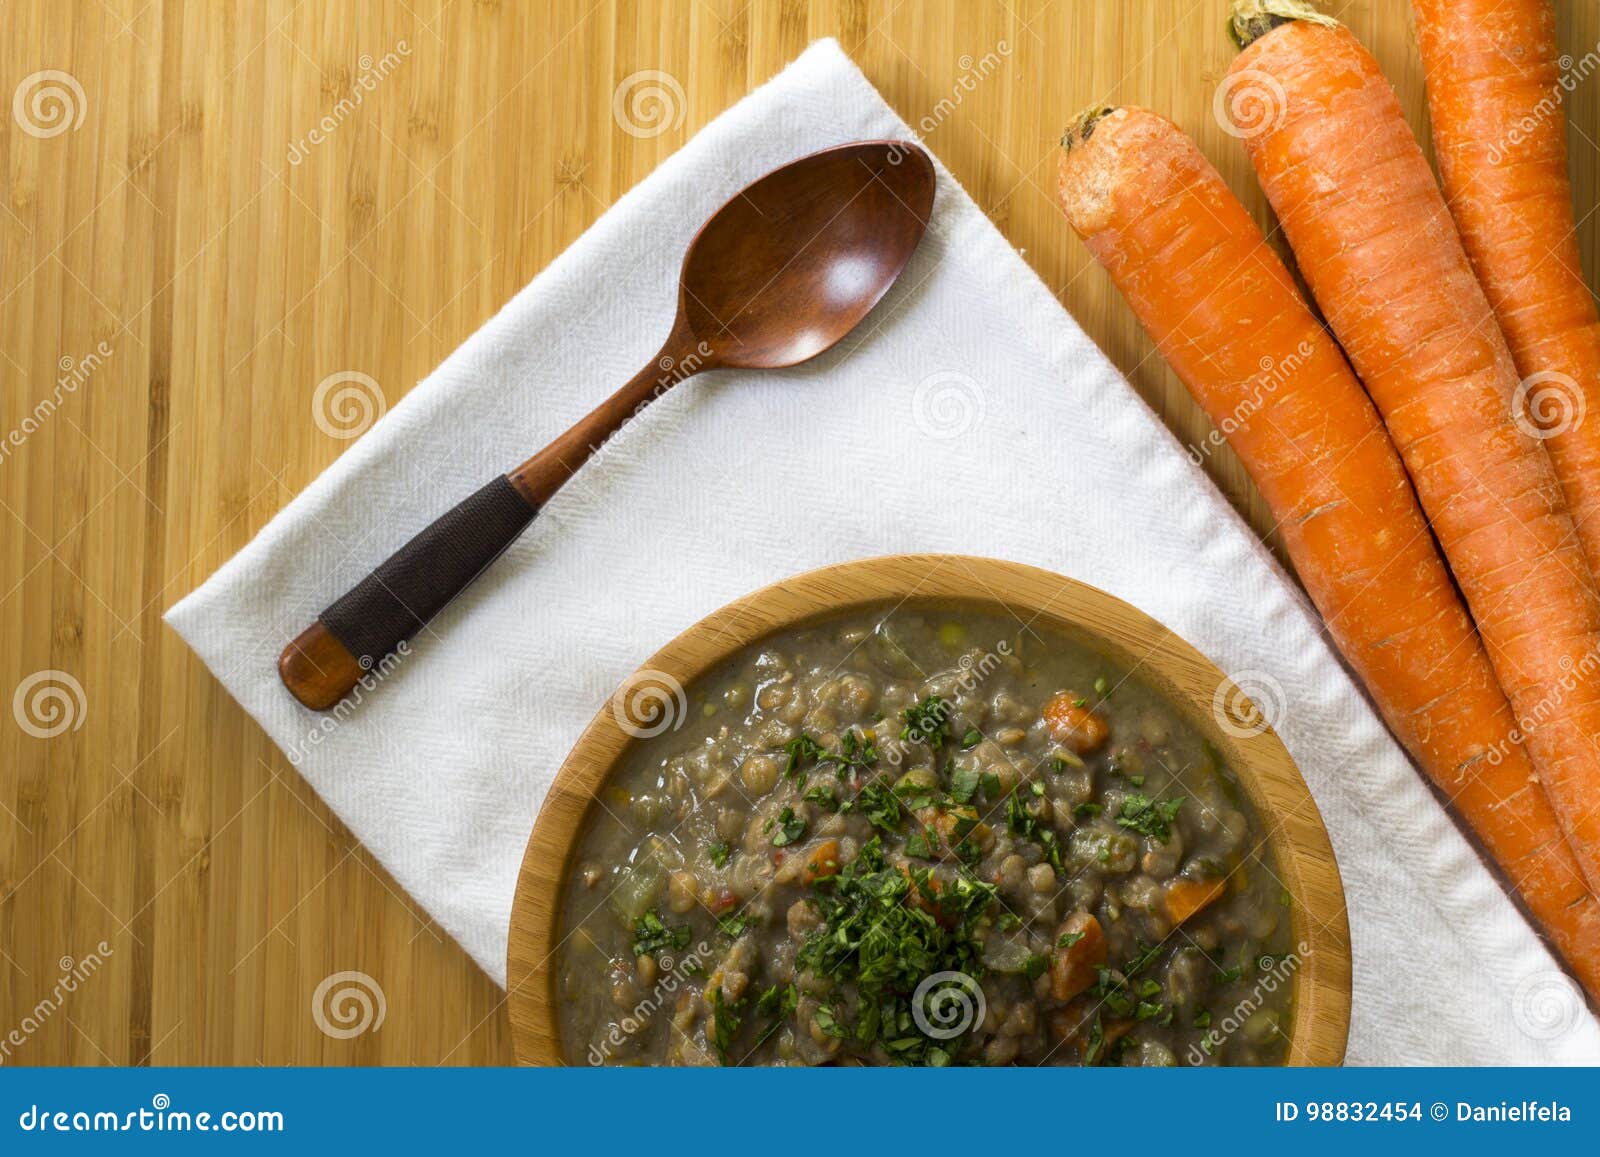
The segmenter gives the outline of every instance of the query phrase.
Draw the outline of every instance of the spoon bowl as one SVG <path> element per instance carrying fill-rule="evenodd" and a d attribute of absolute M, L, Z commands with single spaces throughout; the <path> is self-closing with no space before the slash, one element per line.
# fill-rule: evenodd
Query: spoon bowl
<path fill-rule="evenodd" d="M 760 178 L 734 196 L 701 229 L 688 249 L 680 279 L 679 316 L 722 367 L 779 368 L 802 362 L 832 347 L 858 324 L 890 288 L 916 249 L 931 214 L 936 175 L 926 152 L 901 142 L 871 141 L 838 146 L 804 157 Z"/>

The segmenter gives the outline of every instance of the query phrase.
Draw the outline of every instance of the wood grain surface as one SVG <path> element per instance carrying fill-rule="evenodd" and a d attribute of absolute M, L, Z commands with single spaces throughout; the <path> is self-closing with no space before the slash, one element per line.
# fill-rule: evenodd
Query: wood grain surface
<path fill-rule="evenodd" d="M 340 374 L 391 406 L 614 201 L 718 113 L 821 36 L 835 36 L 1186 444 L 1210 429 L 1056 213 L 1050 189 L 1055 141 L 1068 116 L 1090 102 L 1142 102 L 1179 120 L 1265 224 L 1268 217 L 1241 150 L 1212 116 L 1215 86 L 1232 57 L 1221 0 L 780 0 L 776 2 L 577 0 L 5 0 L 0 14 L 0 246 L 0 1063 L 147 1064 L 489 1063 L 512 1059 L 502 994 L 387 877 L 160 618 L 346 448 L 362 414 L 316 408 L 317 387 Z M 1377 54 L 1417 129 L 1427 131 L 1420 68 L 1402 0 L 1329 2 Z M 1589 75 L 1569 100 L 1581 247 L 1594 280 L 1600 79 Z M 1581 61 L 1600 40 L 1600 6 L 1560 0 L 1562 49 Z M 1236 464 L 1222 452 L 1205 468 L 1269 542 L 1271 522 Z M 358 983 L 384 1019 L 358 1033 L 359 1005 L 331 997 Z M 666 108 L 627 99 L 643 84 L 666 94 Z"/>

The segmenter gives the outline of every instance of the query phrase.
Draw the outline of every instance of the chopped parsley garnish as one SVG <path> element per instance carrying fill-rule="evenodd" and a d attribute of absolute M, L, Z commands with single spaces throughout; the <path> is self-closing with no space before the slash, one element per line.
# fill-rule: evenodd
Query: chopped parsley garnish
<path fill-rule="evenodd" d="M 1161 985 L 1152 979 L 1137 980 L 1139 974 L 1149 968 L 1163 953 L 1161 943 L 1146 946 L 1141 943 L 1140 950 L 1117 971 L 1104 966 L 1097 969 L 1097 983 L 1088 991 L 1117 1016 L 1150 1019 L 1163 1011 L 1163 1007 L 1150 999 L 1162 993 Z"/>
<path fill-rule="evenodd" d="M 1171 827 L 1184 801 L 1184 797 L 1167 800 L 1154 799 L 1144 794 L 1133 794 L 1125 798 L 1116 821 L 1120 827 L 1133 830 L 1164 843 L 1171 839 Z"/>
<path fill-rule="evenodd" d="M 851 768 L 868 769 L 877 763 L 879 755 L 876 745 L 853 728 L 846 731 L 841 740 L 841 749 L 839 753 L 827 757 L 825 761 L 835 763 L 842 779 Z"/>
<path fill-rule="evenodd" d="M 1076 804 L 1073 810 L 1074 817 L 1094 817 L 1100 815 L 1103 810 L 1102 805 L 1090 802 Z"/>
<path fill-rule="evenodd" d="M 1059 841 L 1054 829 L 1041 823 L 1027 811 L 1019 795 L 1013 794 L 1007 799 L 1007 821 L 1009 829 L 1013 834 L 1032 840 L 1040 845 L 1051 865 L 1059 870 L 1063 867 Z"/>
<path fill-rule="evenodd" d="M 981 732 L 976 727 L 967 729 L 962 738 L 961 743 L 962 750 L 969 750 L 977 745 L 981 742 L 983 737 Z"/>
<path fill-rule="evenodd" d="M 792 1013 L 800 1001 L 800 994 L 790 980 L 790 984 L 774 984 L 755 999 L 755 1010 L 763 1016 L 781 1016 L 785 1013 Z"/>
<path fill-rule="evenodd" d="M 924 826 L 924 828 L 910 836 L 906 841 L 905 850 L 908 856 L 924 859 L 934 859 L 937 855 L 938 839 L 937 832 L 930 827 Z"/>
<path fill-rule="evenodd" d="M 806 765 L 816 762 L 827 753 L 810 735 L 803 732 L 782 747 L 788 758 L 784 771 L 785 776 L 795 775 Z"/>
<path fill-rule="evenodd" d="M 1085 1065 L 1092 1066 L 1096 1063 L 1104 1046 L 1104 1032 L 1100 1017 L 1097 1015 L 1087 1037 L 1087 1046 L 1083 1059 Z"/>
<path fill-rule="evenodd" d="M 1041 954 L 1031 954 L 1023 961 L 1022 970 L 1029 980 L 1036 979 L 1045 971 L 1049 964 L 1049 956 Z"/>
<path fill-rule="evenodd" d="M 796 986 L 792 982 L 783 986 L 772 986 L 761 993 L 757 999 L 756 1010 L 760 1014 L 769 1016 L 782 1015 L 793 1011 L 797 1005 L 798 997 Z"/>
<path fill-rule="evenodd" d="M 777 830 L 771 837 L 771 844 L 775 847 L 783 847 L 792 844 L 804 835 L 807 825 L 806 820 L 802 817 L 797 817 L 791 807 L 784 807 L 776 819 L 768 821 L 765 830 L 771 832 L 775 826 Z"/>
<path fill-rule="evenodd" d="M 658 912 L 652 909 L 636 919 L 633 930 L 634 937 L 631 949 L 633 956 L 653 955 L 669 948 L 680 951 L 687 947 L 692 936 L 692 930 L 687 926 L 673 928 L 664 924 Z"/>
<path fill-rule="evenodd" d="M 901 802 L 892 790 L 879 779 L 862 786 L 855 798 L 844 805 L 843 811 L 857 810 L 864 814 L 875 827 L 892 834 L 897 832 L 902 815 Z"/>
<path fill-rule="evenodd" d="M 811 789 L 806 792 L 803 798 L 807 801 L 835 812 L 840 811 L 840 802 L 835 791 L 830 787 L 820 786 Z"/>
<path fill-rule="evenodd" d="M 1038 824 L 1034 817 L 1028 814 L 1020 798 L 1012 794 L 1007 801 L 1007 821 L 1009 830 L 1014 834 L 1031 838 Z"/>
<path fill-rule="evenodd" d="M 721 986 L 712 989 L 712 1019 L 713 1023 L 712 1042 L 722 1062 L 726 1065 L 733 1040 L 742 1022 L 742 1016 L 739 1009 L 743 1001 L 732 1003 L 726 1001 Z"/>
<path fill-rule="evenodd" d="M 904 710 L 901 715 L 905 725 L 901 732 L 900 738 L 914 742 L 921 742 L 935 750 L 941 749 L 947 739 L 946 728 L 953 709 L 947 701 L 938 696 L 929 696 L 911 707 Z"/>
<path fill-rule="evenodd" d="M 967 769 L 957 768 L 952 771 L 951 778 L 950 796 L 956 803 L 963 804 L 969 803 L 975 797 L 980 785 L 980 773 L 975 769 Z"/>
<path fill-rule="evenodd" d="M 741 915 L 729 915 L 718 918 L 718 929 L 722 934 L 735 939 L 741 935 L 749 928 L 760 923 L 755 916 Z"/>
<path fill-rule="evenodd" d="M 714 866 L 718 868 L 725 867 L 731 856 L 731 849 L 728 843 L 719 841 L 710 844 L 707 848 L 708 856 Z"/>
<path fill-rule="evenodd" d="M 1201 1009 L 1194 1014 L 1192 1022 L 1194 1028 L 1203 1030 L 1209 1028 L 1212 1023 L 1212 1013 L 1207 1009 Z"/>
<path fill-rule="evenodd" d="M 1085 932 L 1071 932 L 1062 934 L 1058 939 L 1057 944 L 1058 948 L 1066 949 L 1070 948 L 1085 937 Z"/>
<path fill-rule="evenodd" d="M 1059 872 L 1063 870 L 1063 863 L 1059 841 L 1054 829 L 1042 828 L 1037 833 L 1036 838 L 1045 852 L 1046 858 L 1051 865 Z"/>
<path fill-rule="evenodd" d="M 914 812 L 934 805 L 942 799 L 942 794 L 938 788 L 936 779 L 930 784 L 913 772 L 909 772 L 893 785 L 894 794 L 906 810 Z"/>
<path fill-rule="evenodd" d="M 826 1005 L 819 1005 L 813 1015 L 813 1019 L 818 1028 L 829 1036 L 841 1039 L 846 1038 L 852 1035 L 851 1030 L 837 1020 L 831 1007 Z"/>
<path fill-rule="evenodd" d="M 1130 978 L 1145 970 L 1159 958 L 1162 952 L 1162 947 L 1160 943 L 1146 946 L 1141 943 L 1139 951 L 1124 966 L 1123 970 L 1126 976 Z"/>
<path fill-rule="evenodd" d="M 803 732 L 782 746 L 787 758 L 784 772 L 785 776 L 797 776 L 810 766 L 832 765 L 841 779 L 846 777 L 852 768 L 868 769 L 877 763 L 879 755 L 877 746 L 854 728 L 846 731 L 841 739 L 839 752 L 831 752 L 821 746 L 813 736 Z"/>
<path fill-rule="evenodd" d="M 786 985 L 769 987 L 758 996 L 756 1003 L 756 1013 L 771 1018 L 754 1043 L 752 1050 L 758 1049 L 781 1029 L 787 1017 L 794 1012 L 798 1004 L 798 993 L 795 984 L 791 982 Z"/>
<path fill-rule="evenodd" d="M 880 841 L 875 837 L 837 875 L 815 881 L 811 894 L 824 924 L 809 935 L 796 956 L 796 967 L 855 991 L 854 1024 L 847 1024 L 838 1001 L 825 1002 L 814 1015 L 819 1031 L 882 1048 L 894 1061 L 907 1064 L 946 1064 L 959 1042 L 933 1040 L 918 1028 L 911 997 L 923 980 L 939 971 L 959 971 L 976 980 L 982 976 L 981 944 L 974 930 L 998 889 L 961 869 L 950 879 L 936 879 L 929 868 L 900 869 L 886 866 Z"/>

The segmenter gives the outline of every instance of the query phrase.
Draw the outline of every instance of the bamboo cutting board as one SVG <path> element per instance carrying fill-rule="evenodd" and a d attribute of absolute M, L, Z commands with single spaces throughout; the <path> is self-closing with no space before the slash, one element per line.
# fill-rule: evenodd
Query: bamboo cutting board
<path fill-rule="evenodd" d="M 1211 110 L 1216 84 L 1232 57 L 1221 0 L 759 1 L 265 0 L 13 0 L 0 8 L 0 154 L 0 436 L 29 427 L 22 446 L 0 447 L 0 700 L 43 671 L 69 674 L 58 716 L 25 730 L 0 711 L 0 1036 L 27 1019 L 34 1025 L 0 1063 L 473 1063 L 511 1060 L 503 997 L 352 840 L 197 660 L 160 623 L 160 613 L 219 566 L 344 449 L 377 409 L 394 403 L 633 184 L 710 119 L 821 36 L 835 36 L 1186 444 L 1201 444 L 1210 428 L 1058 216 L 1051 195 L 1055 140 L 1068 116 L 1091 101 L 1146 103 L 1185 127 L 1265 224 L 1264 201 Z M 1420 70 L 1402 0 L 1329 3 L 1377 53 L 1419 132 L 1426 130 Z M 1572 160 L 1587 269 L 1596 269 L 1600 80 L 1590 75 L 1570 98 Z M 1563 49 L 1581 63 L 1600 41 L 1600 8 L 1587 0 L 1560 0 Z M 1255 527 L 1269 534 L 1271 520 L 1225 449 L 1204 465 Z M 85 978 L 38 1016 L 62 975 Z"/>

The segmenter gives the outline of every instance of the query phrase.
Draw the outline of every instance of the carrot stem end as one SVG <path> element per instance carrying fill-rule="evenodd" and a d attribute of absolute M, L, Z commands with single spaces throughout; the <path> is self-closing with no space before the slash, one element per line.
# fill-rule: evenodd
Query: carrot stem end
<path fill-rule="evenodd" d="M 1061 147 L 1068 151 L 1087 141 L 1092 135 L 1097 124 L 1115 110 L 1113 106 L 1095 105 L 1083 110 L 1073 118 L 1060 140 Z"/>
<path fill-rule="evenodd" d="M 1290 22 L 1301 21 L 1328 26 L 1338 26 L 1338 21 L 1324 14 L 1306 0 L 1234 0 L 1228 28 L 1230 37 L 1241 51 L 1274 28 Z"/>

